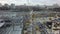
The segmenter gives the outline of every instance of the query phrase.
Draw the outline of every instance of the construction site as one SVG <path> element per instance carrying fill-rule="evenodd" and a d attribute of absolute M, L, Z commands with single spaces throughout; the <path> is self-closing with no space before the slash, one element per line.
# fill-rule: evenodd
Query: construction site
<path fill-rule="evenodd" d="M 37 12 L 32 11 L 28 12 L 1 12 L 0 15 L 0 34 L 60 34 L 60 13 L 58 12 Z"/>

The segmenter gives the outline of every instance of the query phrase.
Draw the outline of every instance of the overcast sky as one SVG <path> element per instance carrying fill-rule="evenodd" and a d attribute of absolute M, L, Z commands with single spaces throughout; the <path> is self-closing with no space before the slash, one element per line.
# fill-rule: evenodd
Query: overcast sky
<path fill-rule="evenodd" d="M 45 5 L 51 5 L 56 3 L 60 5 L 60 0 L 29 0 L 30 5 L 31 4 L 35 4 L 34 5 L 36 4 Z M 6 3 L 10 4 L 13 3 L 17 5 L 26 4 L 24 3 L 28 4 L 27 0 L 0 0 L 0 3 L 5 4 Z"/>

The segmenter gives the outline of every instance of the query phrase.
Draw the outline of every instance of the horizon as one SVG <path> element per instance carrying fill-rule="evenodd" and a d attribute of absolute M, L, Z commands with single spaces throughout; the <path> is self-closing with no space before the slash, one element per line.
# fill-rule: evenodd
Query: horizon
<path fill-rule="evenodd" d="M 60 5 L 60 4 L 59 4 L 60 0 L 0 0 L 0 3 L 3 5 L 6 3 L 10 5 L 12 3 L 16 5 L 25 5 L 23 4 L 30 5 L 50 5 L 57 4 Z"/>

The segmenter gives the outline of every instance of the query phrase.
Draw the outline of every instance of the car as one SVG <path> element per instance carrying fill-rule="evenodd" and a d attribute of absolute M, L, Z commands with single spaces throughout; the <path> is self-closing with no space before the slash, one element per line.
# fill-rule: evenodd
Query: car
<path fill-rule="evenodd" d="M 2 27 L 5 23 L 3 19 L 0 19 L 0 27 Z"/>

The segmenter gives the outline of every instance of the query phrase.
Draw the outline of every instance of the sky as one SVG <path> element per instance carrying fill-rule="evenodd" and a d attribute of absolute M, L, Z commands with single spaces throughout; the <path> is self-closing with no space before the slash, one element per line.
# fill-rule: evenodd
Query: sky
<path fill-rule="evenodd" d="M 37 5 L 35 4 L 44 5 L 49 5 L 56 4 L 56 3 L 60 5 L 60 0 L 0 0 L 0 3 L 5 4 L 5 3 L 9 4 L 13 3 L 17 5 L 27 4 L 30 5 Z M 28 3 L 28 1 L 29 1 L 29 2 Z"/>

